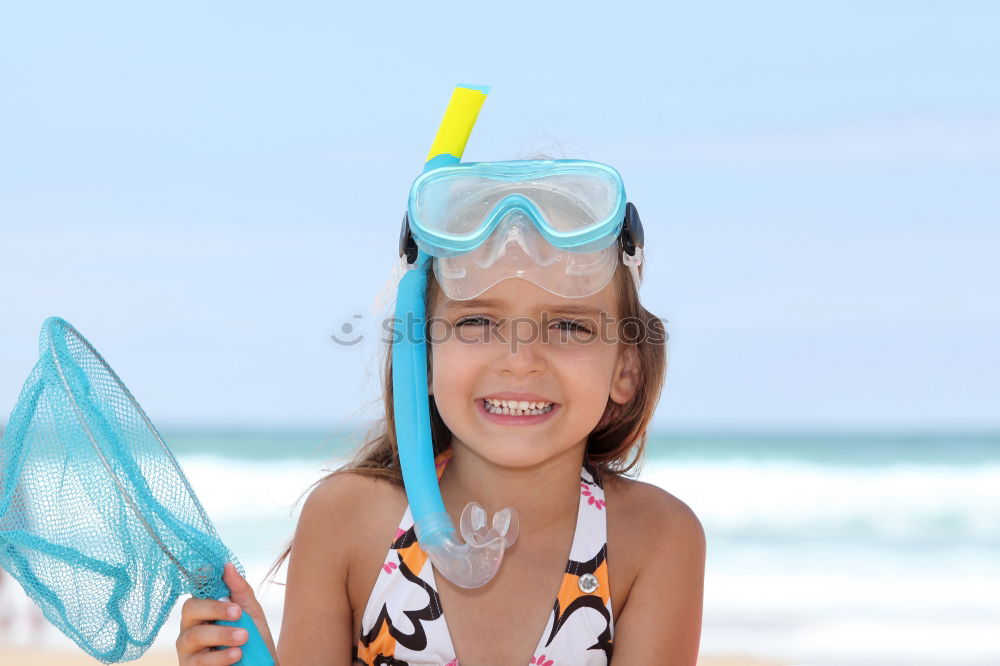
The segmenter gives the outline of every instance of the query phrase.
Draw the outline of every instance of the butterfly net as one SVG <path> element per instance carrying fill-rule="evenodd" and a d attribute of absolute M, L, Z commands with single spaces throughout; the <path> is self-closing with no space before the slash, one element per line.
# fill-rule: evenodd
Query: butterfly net
<path fill-rule="evenodd" d="M 219 598 L 230 593 L 221 579 L 224 562 L 237 560 L 223 544 L 169 450 L 132 395 L 96 351 L 69 323 L 54 317 L 45 321 L 40 338 L 40 357 L 23 388 L 0 444 L 0 565 L 15 577 L 52 623 L 94 657 L 108 664 L 139 658 L 152 643 L 180 594 Z"/>

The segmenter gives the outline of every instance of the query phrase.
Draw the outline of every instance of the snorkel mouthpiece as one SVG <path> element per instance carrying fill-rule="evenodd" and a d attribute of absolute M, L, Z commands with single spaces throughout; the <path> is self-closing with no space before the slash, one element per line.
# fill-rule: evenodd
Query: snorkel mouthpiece
<path fill-rule="evenodd" d="M 401 242 L 401 251 L 408 268 L 398 287 L 392 349 L 394 409 L 398 450 L 403 479 L 420 547 L 427 555 L 438 572 L 460 587 L 475 588 L 487 584 L 498 571 L 506 548 L 513 544 L 518 534 L 517 513 L 510 507 L 494 514 L 491 525 L 487 526 L 487 513 L 477 502 L 468 503 L 461 517 L 460 528 L 464 543 L 457 541 L 455 527 L 444 506 L 436 474 L 430 423 L 427 371 L 427 351 L 423 328 L 426 317 L 425 295 L 427 275 L 431 257 L 421 250 L 415 254 Z M 458 86 L 454 91 L 425 165 L 424 171 L 459 162 L 489 88 L 477 86 Z"/>
<path fill-rule="evenodd" d="M 481 505 L 471 501 L 465 508 L 460 520 L 460 530 L 464 544 L 455 541 L 455 529 L 448 513 L 426 513 L 421 521 L 415 523 L 415 529 L 421 548 L 425 551 L 437 570 L 455 584 L 465 588 L 477 588 L 491 580 L 499 569 L 506 548 L 515 542 L 518 534 L 518 521 L 516 511 L 508 507 L 494 514 L 491 527 L 486 526 L 486 512 Z"/>

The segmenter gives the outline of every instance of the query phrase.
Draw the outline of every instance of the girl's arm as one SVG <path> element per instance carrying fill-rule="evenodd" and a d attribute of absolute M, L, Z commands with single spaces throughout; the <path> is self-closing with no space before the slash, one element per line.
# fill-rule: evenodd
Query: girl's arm
<path fill-rule="evenodd" d="M 349 601 L 347 584 L 352 546 L 352 524 L 357 518 L 357 479 L 348 474 L 338 474 L 327 479 L 312 492 L 303 507 L 297 526 L 289 559 L 283 618 L 278 650 L 281 663 L 299 666 L 334 666 L 351 664 L 352 644 L 352 611 Z"/>
<path fill-rule="evenodd" d="M 653 663 L 664 666 L 696 666 L 701 630 L 706 543 L 703 529 L 698 519 L 688 506 L 673 496 L 657 488 L 648 488 L 643 494 L 637 536 L 629 546 L 641 549 L 640 567 L 620 616 L 615 624 L 613 664 Z"/>

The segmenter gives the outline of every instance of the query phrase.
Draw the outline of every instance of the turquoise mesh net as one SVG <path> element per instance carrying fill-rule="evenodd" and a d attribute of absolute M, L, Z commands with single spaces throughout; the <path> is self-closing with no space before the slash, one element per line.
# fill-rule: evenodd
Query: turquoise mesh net
<path fill-rule="evenodd" d="M 96 350 L 68 323 L 54 316 L 43 324 L 40 341 L 40 358 L 23 387 L 0 446 L 0 565 L 15 577 L 52 623 L 94 657 L 108 664 L 139 658 L 152 643 L 180 594 L 219 598 L 230 594 L 221 578 L 224 562 L 236 560 L 222 542 L 168 448 L 137 402 Z"/>

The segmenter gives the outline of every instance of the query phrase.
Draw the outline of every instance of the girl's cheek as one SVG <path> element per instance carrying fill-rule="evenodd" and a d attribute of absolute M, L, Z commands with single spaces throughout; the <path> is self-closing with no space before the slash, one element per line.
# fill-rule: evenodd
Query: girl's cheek
<path fill-rule="evenodd" d="M 616 351 L 614 345 L 598 341 L 590 342 L 560 343 L 548 345 L 547 352 L 559 357 L 569 359 L 575 362 L 602 365 L 606 365 L 609 359 L 614 359 Z"/>
<path fill-rule="evenodd" d="M 462 342 L 451 340 L 434 346 L 432 359 L 434 367 L 439 367 L 449 374 L 462 374 L 462 370 L 482 361 L 485 357 L 483 345 L 475 342 Z"/>

